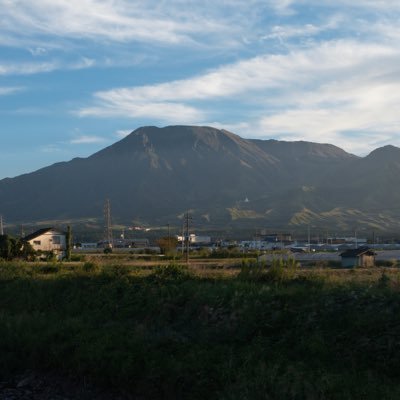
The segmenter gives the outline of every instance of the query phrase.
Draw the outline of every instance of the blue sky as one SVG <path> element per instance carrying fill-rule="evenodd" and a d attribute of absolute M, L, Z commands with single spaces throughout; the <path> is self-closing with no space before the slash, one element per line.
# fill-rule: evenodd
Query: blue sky
<path fill-rule="evenodd" d="M 361 155 L 386 144 L 400 145 L 400 2 L 396 0 L 276 0 L 202 0 L 141 0 L 0 0 L 0 178 L 15 176 L 60 161 L 86 156 L 118 140 L 142 125 L 194 124 L 221 127 L 248 138 L 273 138 L 285 140 L 304 140 L 335 144 L 350 152 Z"/>

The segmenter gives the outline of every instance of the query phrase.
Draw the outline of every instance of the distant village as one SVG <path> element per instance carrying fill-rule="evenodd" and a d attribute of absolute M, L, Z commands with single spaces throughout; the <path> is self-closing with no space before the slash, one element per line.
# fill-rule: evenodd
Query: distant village
<path fill-rule="evenodd" d="M 278 253 L 286 257 L 290 256 L 300 260 L 312 260 L 316 261 L 327 260 L 342 260 L 342 266 L 358 265 L 360 263 L 365 266 L 374 262 L 377 255 L 386 260 L 400 259 L 400 243 L 373 243 L 365 238 L 353 236 L 327 236 L 323 238 L 311 236 L 310 231 L 307 240 L 294 240 L 291 233 L 271 233 L 266 230 L 260 230 L 249 240 L 227 240 L 215 239 L 210 236 L 193 234 L 189 230 L 181 235 L 169 235 L 163 238 L 174 246 L 173 250 L 176 254 L 193 253 L 200 250 L 210 254 L 223 250 L 230 250 L 235 249 L 238 253 L 257 255 L 259 259 L 268 261 Z M 102 241 L 73 242 L 69 243 L 68 232 L 52 227 L 43 228 L 21 238 L 23 242 L 28 243 L 37 255 L 52 254 L 55 259 L 62 260 L 66 257 L 69 245 L 71 247 L 70 251 L 77 254 L 106 252 L 138 254 L 142 253 L 163 255 L 163 250 L 160 246 L 158 240 L 151 240 L 147 238 L 128 238 L 123 230 L 115 239 L 110 225 Z M 136 233 L 145 234 L 149 229 L 133 227 Z M 0 237 L 5 235 L 1 219 L 0 230 Z"/>

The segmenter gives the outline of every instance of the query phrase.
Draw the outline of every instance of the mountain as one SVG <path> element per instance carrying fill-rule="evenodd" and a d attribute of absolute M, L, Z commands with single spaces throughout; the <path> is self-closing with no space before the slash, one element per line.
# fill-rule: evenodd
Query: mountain
<path fill-rule="evenodd" d="M 149 127 L 139 128 L 120 141 L 90 156 L 56 164 L 12 179 L 8 178 L 0 181 L 0 212 L 10 221 L 17 223 L 48 220 L 75 220 L 102 219 L 104 200 L 110 198 L 114 221 L 124 224 L 179 224 L 184 213 L 190 209 L 198 226 L 211 227 L 235 226 L 239 227 L 248 226 L 292 229 L 309 224 L 323 228 L 352 229 L 356 226 L 388 230 L 397 228 L 396 215 L 400 198 L 400 149 L 393 146 L 380 148 L 363 158 L 352 155 L 333 145 L 304 142 L 244 139 L 230 132 L 209 127 L 183 126 L 170 126 L 165 128 Z"/>

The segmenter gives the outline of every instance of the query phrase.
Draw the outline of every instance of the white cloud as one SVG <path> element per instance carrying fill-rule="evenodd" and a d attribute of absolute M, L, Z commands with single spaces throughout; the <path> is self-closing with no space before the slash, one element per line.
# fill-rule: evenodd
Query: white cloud
<path fill-rule="evenodd" d="M 82 57 L 80 60 L 68 66 L 69 69 L 84 69 L 89 68 L 95 65 L 96 63 L 97 62 L 93 59 L 85 57 Z"/>
<path fill-rule="evenodd" d="M 62 62 L 58 61 L 40 62 L 32 62 L 10 63 L 6 63 L 0 64 L 0 76 L 4 75 L 30 75 L 42 73 L 46 73 L 55 71 L 60 70 L 73 70 L 84 69 L 92 67 L 96 62 L 92 59 L 83 57 L 77 61 L 73 62 Z"/>
<path fill-rule="evenodd" d="M 225 98 L 244 93 L 260 93 L 266 95 L 265 91 L 270 89 L 291 90 L 295 87 L 301 87 L 309 84 L 316 85 L 320 84 L 326 79 L 335 80 L 356 73 L 361 73 L 364 67 L 373 72 L 389 60 L 391 65 L 399 59 L 393 48 L 374 45 L 364 45 L 349 41 L 335 41 L 306 50 L 294 51 L 286 55 L 269 55 L 261 56 L 222 67 L 208 73 L 189 79 L 175 81 L 153 85 L 108 90 L 95 93 L 95 99 L 102 104 L 96 110 L 99 115 L 101 109 L 104 114 L 123 113 L 130 110 L 130 105 L 153 106 L 168 105 L 176 102 Z M 83 109 L 81 115 L 93 114 L 91 109 Z"/>
<path fill-rule="evenodd" d="M 41 152 L 46 153 L 57 153 L 61 151 L 61 148 L 57 145 L 53 144 L 49 144 L 49 145 L 42 146 L 40 149 Z"/>
<path fill-rule="evenodd" d="M 202 123 L 201 121 L 217 120 L 218 106 L 211 107 L 221 101 L 233 101 L 240 114 L 234 118 L 243 117 L 241 122 L 221 120 L 219 126 L 228 127 L 224 122 L 239 129 L 236 133 L 242 134 L 255 126 L 252 136 L 271 136 L 329 142 L 345 145 L 350 151 L 364 152 L 375 143 L 381 143 L 396 139 L 400 118 L 397 111 L 400 107 L 400 77 L 397 72 L 400 61 L 400 54 L 397 48 L 389 45 L 366 44 L 348 40 L 338 40 L 315 45 L 311 48 L 294 50 L 287 54 L 261 56 L 222 67 L 194 78 L 138 87 L 116 89 L 95 93 L 95 106 L 82 109 L 79 115 L 145 117 L 175 123 Z M 241 104 L 245 109 L 252 108 L 252 117 L 240 111 Z M 363 140 L 359 141 L 354 133 L 364 133 Z"/>
<path fill-rule="evenodd" d="M 53 71 L 59 68 L 58 63 L 54 62 L 45 62 L 41 63 L 28 63 L 10 64 L 12 63 L 6 64 L 0 64 L 0 75 L 27 75 L 40 73 L 49 72 Z"/>
<path fill-rule="evenodd" d="M 197 109 L 180 103 L 164 102 L 133 102 L 122 96 L 115 95 L 106 100 L 103 104 L 100 102 L 99 106 L 84 108 L 77 113 L 83 117 L 87 116 L 106 117 L 144 118 L 155 118 L 166 123 L 174 123 L 183 124 L 196 123 L 204 118 L 204 113 Z"/>
<path fill-rule="evenodd" d="M 36 47 L 34 48 L 30 48 L 28 49 L 30 53 L 34 56 L 42 56 L 46 54 L 47 54 L 48 50 L 46 48 L 42 47 Z"/>
<path fill-rule="evenodd" d="M 115 135 L 116 137 L 121 139 L 124 138 L 129 135 L 132 131 L 133 130 L 119 130 L 115 132 Z"/>
<path fill-rule="evenodd" d="M 205 15 L 198 14 L 188 6 L 184 7 L 180 1 L 161 2 L 155 1 L 146 2 L 121 0 L 117 1 L 107 0 L 37 0 L 33 2 L 29 0 L 21 0 L 17 2 L 6 0 L 0 0 L 0 14 L 3 24 L 3 30 L 17 37 L 37 35 L 58 36 L 66 38 L 75 38 L 104 39 L 121 42 L 131 41 L 167 43 L 172 44 L 193 42 L 192 35 L 212 32 L 216 33 L 226 29 L 221 22 L 213 18 L 212 13 L 208 13 L 209 18 Z M 192 8 L 198 10 L 204 8 L 196 6 L 192 1 Z"/>
<path fill-rule="evenodd" d="M 270 4 L 275 10 L 278 14 L 286 15 L 290 15 L 294 13 L 294 11 L 291 7 L 295 2 L 295 0 L 275 0 L 270 1 Z"/>
<path fill-rule="evenodd" d="M 397 93 L 400 88 L 400 55 L 398 19 L 400 6 L 399 0 L 247 0 L 203 0 L 170 0 L 166 1 L 150 0 L 0 0 L 0 44 L 4 46 L 23 47 L 31 53 L 31 62 L 0 62 L 0 76 L 34 74 L 59 70 L 70 70 L 100 66 L 117 68 L 147 62 L 162 65 L 171 54 L 178 59 L 180 54 L 188 61 L 188 69 L 180 75 L 179 66 L 174 72 L 175 80 L 154 84 L 149 80 L 132 87 L 113 88 L 95 92 L 92 101 L 78 111 L 79 116 L 128 118 L 175 124 L 181 123 L 202 124 L 206 121 L 215 121 L 216 125 L 246 136 L 269 136 L 346 143 L 349 150 L 364 152 L 375 143 L 397 142 L 400 119 L 397 115 L 400 103 Z M 94 136 L 78 136 L 73 143 L 93 143 Z M 78 54 L 66 61 L 61 58 L 72 49 Z M 15 93 L 12 89 L 0 88 L 0 95 Z M 185 46 L 186 54 L 175 52 L 177 46 Z M 186 73 L 192 69 L 199 72 L 188 78 Z M 124 137 L 125 131 L 118 131 L 115 137 Z M 157 51 L 146 51 L 153 45 L 157 45 Z M 208 51 L 206 61 L 201 52 Z M 362 134 L 363 140 L 359 140 L 357 134 Z M 173 52 L 163 51 L 173 47 Z M 105 51 L 98 55 L 99 48 Z M 208 52 L 212 46 L 215 52 Z"/>
<path fill-rule="evenodd" d="M 83 135 L 81 135 L 70 140 L 69 144 L 92 144 L 105 142 L 105 139 L 101 137 L 97 136 Z"/>
<path fill-rule="evenodd" d="M 302 25 L 276 25 L 272 26 L 268 34 L 261 37 L 261 40 L 269 40 L 276 39 L 283 43 L 287 40 L 292 38 L 305 37 L 316 36 L 324 32 L 334 30 L 341 26 L 345 21 L 348 22 L 344 16 L 340 14 L 336 14 L 329 17 L 327 20 L 320 24 L 307 23 Z"/>
<path fill-rule="evenodd" d="M 0 87 L 0 96 L 9 95 L 19 92 L 24 90 L 24 88 L 20 87 Z"/>

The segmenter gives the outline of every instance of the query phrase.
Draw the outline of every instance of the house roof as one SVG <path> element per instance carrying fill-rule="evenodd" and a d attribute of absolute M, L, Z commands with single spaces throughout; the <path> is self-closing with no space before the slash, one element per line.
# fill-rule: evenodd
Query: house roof
<path fill-rule="evenodd" d="M 357 257 L 365 254 L 366 255 L 373 256 L 377 254 L 369 248 L 367 247 L 359 247 L 361 248 L 351 249 L 350 249 L 340 254 L 341 257 Z"/>
<path fill-rule="evenodd" d="M 56 230 L 52 227 L 47 227 L 49 228 L 43 228 L 36 231 L 31 234 L 28 235 L 24 237 L 24 239 L 25 241 L 29 241 L 34 239 L 50 231 L 54 231 Z"/>

